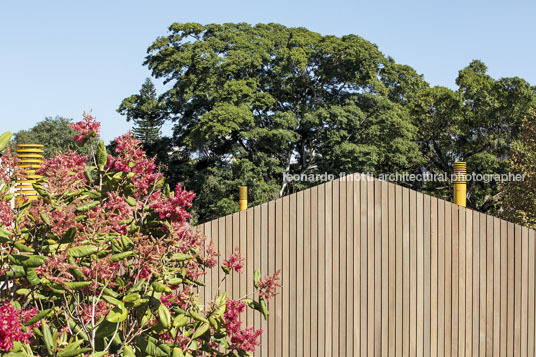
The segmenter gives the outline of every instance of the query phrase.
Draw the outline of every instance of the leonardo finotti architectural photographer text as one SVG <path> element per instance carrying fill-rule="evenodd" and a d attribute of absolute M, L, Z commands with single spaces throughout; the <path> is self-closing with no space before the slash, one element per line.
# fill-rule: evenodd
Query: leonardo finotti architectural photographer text
<path fill-rule="evenodd" d="M 357 181 L 378 179 L 391 182 L 450 182 L 463 180 L 463 176 L 453 174 L 441 173 L 443 174 L 431 173 L 417 174 L 404 172 L 402 173 L 392 173 L 375 175 L 372 173 L 350 175 L 342 171 L 338 176 L 333 174 L 324 173 L 308 174 L 284 174 L 283 178 L 284 182 L 325 182 L 334 180 L 338 178 L 345 181 Z M 525 181 L 526 174 L 489 174 L 491 173 L 482 174 L 473 172 L 465 174 L 465 181 L 470 182 L 481 182 L 488 183 L 492 182 Z"/>

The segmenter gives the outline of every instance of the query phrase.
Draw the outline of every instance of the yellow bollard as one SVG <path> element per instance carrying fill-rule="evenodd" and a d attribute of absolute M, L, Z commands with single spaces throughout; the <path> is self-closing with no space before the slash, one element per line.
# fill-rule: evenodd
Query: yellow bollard
<path fill-rule="evenodd" d="M 455 162 L 454 165 L 454 203 L 455 203 L 461 206 L 466 207 L 466 162 Z"/>
<path fill-rule="evenodd" d="M 43 145 L 37 144 L 17 144 L 17 146 L 18 166 L 26 169 L 27 176 L 25 180 L 16 180 L 16 196 L 17 194 L 16 204 L 19 205 L 23 202 L 22 195 L 31 201 L 35 200 L 39 197 L 32 185 L 34 183 L 43 176 L 35 175 L 35 170 L 40 167 L 40 165 L 44 158 L 43 153 Z"/>
<path fill-rule="evenodd" d="M 246 210 L 248 208 L 247 193 L 247 186 L 240 186 L 239 189 L 239 199 L 240 211 Z"/>

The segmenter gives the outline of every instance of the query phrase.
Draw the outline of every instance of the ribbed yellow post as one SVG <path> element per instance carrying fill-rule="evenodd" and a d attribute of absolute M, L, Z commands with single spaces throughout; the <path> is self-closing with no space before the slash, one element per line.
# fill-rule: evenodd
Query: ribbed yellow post
<path fill-rule="evenodd" d="M 248 208 L 247 193 L 247 186 L 240 186 L 239 189 L 239 199 L 240 211 L 246 210 Z"/>
<path fill-rule="evenodd" d="M 454 165 L 454 203 L 455 203 L 461 206 L 466 207 L 466 162 L 455 162 Z"/>
<path fill-rule="evenodd" d="M 18 144 L 16 152 L 19 159 L 18 166 L 26 169 L 27 176 L 25 180 L 16 180 L 16 192 L 17 196 L 16 203 L 17 205 L 23 202 L 22 195 L 31 201 L 36 200 L 38 196 L 32 185 L 34 183 L 43 176 L 35 175 L 35 169 L 39 168 L 44 158 L 43 153 L 43 145 L 37 144 Z"/>

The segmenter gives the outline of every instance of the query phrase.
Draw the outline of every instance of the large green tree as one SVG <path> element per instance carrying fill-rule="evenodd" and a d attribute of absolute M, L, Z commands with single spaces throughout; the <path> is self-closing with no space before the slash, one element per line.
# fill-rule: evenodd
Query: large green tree
<path fill-rule="evenodd" d="M 49 158 L 59 153 L 63 153 L 67 150 L 73 150 L 85 154 L 89 154 L 89 144 L 80 147 L 72 138 L 77 132 L 69 126 L 71 119 L 57 116 L 55 117 L 47 117 L 43 120 L 35 124 L 32 128 L 14 133 L 13 140 L 11 141 L 12 149 L 15 149 L 16 144 L 40 144 L 44 145 L 44 157 Z"/>
<path fill-rule="evenodd" d="M 160 96 L 162 114 L 174 122 L 174 134 L 164 157 L 160 157 L 175 178 L 200 194 L 194 207 L 201 221 L 236 210 L 237 186 L 246 183 L 250 188 L 250 201 L 258 203 L 315 183 L 287 184 L 283 179 L 283 174 L 327 172 L 337 174 L 341 171 L 383 171 L 413 170 L 421 164 L 415 139 L 416 129 L 409 119 L 407 107 L 408 95 L 428 86 L 411 67 L 399 65 L 382 54 L 375 45 L 355 35 L 341 37 L 320 35 L 303 28 L 289 28 L 276 24 L 215 24 L 205 25 L 188 23 L 172 25 L 168 36 L 158 38 L 149 48 L 145 63 L 150 69 L 154 77 L 162 79 L 170 88 Z"/>

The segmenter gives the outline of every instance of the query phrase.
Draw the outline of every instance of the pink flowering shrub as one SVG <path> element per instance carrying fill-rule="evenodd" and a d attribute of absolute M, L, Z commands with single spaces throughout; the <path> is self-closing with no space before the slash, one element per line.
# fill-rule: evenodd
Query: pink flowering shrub
<path fill-rule="evenodd" d="M 178 185 L 173 191 L 166 185 L 153 160 L 145 155 L 138 141 L 129 133 L 118 138 L 114 155 L 108 154 L 102 140 L 93 149 L 94 154 L 89 158 L 74 152 L 67 152 L 45 161 L 36 173 L 44 176 L 34 187 L 41 197 L 37 201 L 23 202 L 18 208 L 11 205 L 15 177 L 24 177 L 24 172 L 16 167 L 16 159 L 8 150 L 0 158 L 0 354 L 8 351 L 19 355 L 62 356 L 245 356 L 254 351 L 262 331 L 240 326 L 239 315 L 246 308 L 253 308 L 268 317 L 266 300 L 274 295 L 278 285 L 278 273 L 261 279 L 259 270 L 255 272 L 256 295 L 230 301 L 222 291 L 210 301 L 201 302 L 197 290 L 206 271 L 216 266 L 218 254 L 204 236 L 190 226 L 188 209 L 195 195 Z M 75 138 L 81 144 L 98 135 L 100 125 L 92 116 L 84 114 L 84 120 L 71 126 L 79 132 Z M 243 271 L 244 260 L 237 250 L 221 266 L 227 274 Z"/>

